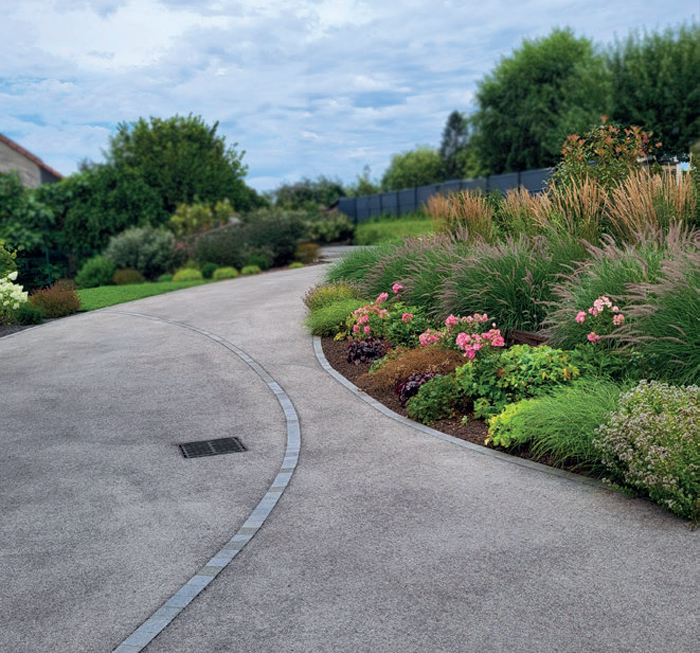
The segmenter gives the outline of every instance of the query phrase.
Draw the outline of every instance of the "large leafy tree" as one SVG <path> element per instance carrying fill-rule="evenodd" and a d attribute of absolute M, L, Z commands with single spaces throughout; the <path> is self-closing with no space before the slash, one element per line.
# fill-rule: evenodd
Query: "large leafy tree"
<path fill-rule="evenodd" d="M 548 37 L 523 42 L 521 48 L 501 60 L 494 70 L 479 83 L 476 95 L 478 108 L 473 117 L 476 130 L 474 142 L 478 149 L 478 159 L 490 174 L 552 166 L 557 160 L 563 142 L 570 133 L 585 131 L 600 120 L 601 116 L 608 113 L 610 83 L 604 57 L 586 37 L 577 38 L 569 28 L 553 30 Z"/>
<path fill-rule="evenodd" d="M 235 148 L 237 144 L 227 147 L 224 137 L 217 135 L 218 122 L 209 127 L 201 118 L 190 115 L 188 117 L 176 116 L 166 119 L 151 117 L 148 122 L 142 118 L 135 122 L 119 124 L 116 135 L 110 139 L 110 148 L 106 153 L 107 164 L 120 174 L 132 175 L 157 192 L 162 202 L 162 216 L 158 222 L 163 223 L 176 211 L 178 205 L 192 203 L 197 200 L 203 202 L 214 202 L 228 198 L 236 210 L 249 210 L 256 203 L 252 192 L 243 181 L 247 168 L 242 162 L 244 152 L 238 153 Z"/>
<path fill-rule="evenodd" d="M 662 141 L 664 150 L 668 153 L 687 153 L 694 142 L 700 138 L 700 25 L 693 24 L 651 33 L 632 33 L 623 41 L 619 41 L 608 50 L 608 61 L 613 77 L 613 119 L 621 123 L 638 125 L 647 131 L 653 131 L 654 137 Z"/>
<path fill-rule="evenodd" d="M 394 155 L 389 166 L 384 173 L 381 184 L 384 191 L 392 191 L 432 184 L 441 181 L 441 160 L 440 155 L 434 148 L 422 146 L 413 150 L 399 154 Z"/>

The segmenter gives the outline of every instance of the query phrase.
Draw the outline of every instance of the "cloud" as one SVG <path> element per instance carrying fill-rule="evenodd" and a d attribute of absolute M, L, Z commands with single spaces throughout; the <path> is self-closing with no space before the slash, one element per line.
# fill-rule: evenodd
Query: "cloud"
<path fill-rule="evenodd" d="M 13 4 L 0 21 L 0 56 L 4 64 L 0 79 L 0 129 L 61 171 L 70 173 L 84 157 L 99 160 L 117 123 L 150 116 L 200 115 L 246 153 L 250 183 L 262 190 L 306 176 L 324 174 L 352 181 L 367 163 L 379 177 L 393 155 L 425 142 L 437 146 L 446 120 L 451 110 L 471 111 L 477 82 L 525 39 L 546 36 L 554 26 L 571 25 L 576 33 L 604 43 L 636 26 L 655 28 L 690 17 L 684 8 L 648 0 L 636 4 L 633 14 L 622 0 L 526 0 L 515 2 L 462 3 L 455 0 L 405 0 L 394 4 L 355 0 L 26 0 Z"/>

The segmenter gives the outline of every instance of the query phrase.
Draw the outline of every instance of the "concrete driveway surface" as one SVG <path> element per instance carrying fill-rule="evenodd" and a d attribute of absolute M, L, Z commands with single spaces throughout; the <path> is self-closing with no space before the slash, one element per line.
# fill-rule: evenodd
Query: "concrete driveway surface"
<path fill-rule="evenodd" d="M 700 649 L 700 533 L 651 503 L 614 493 L 600 486 L 478 452 L 386 416 L 333 378 L 316 359 L 312 339 L 302 330 L 303 294 L 326 270 L 319 266 L 212 284 L 64 319 L 0 339 L 0 446 L 1 582 L 0 651 L 36 653 L 133 652 L 164 653 L 267 652 L 534 652 L 697 653 Z M 244 442 L 246 452 L 186 460 L 177 444 L 234 436 Z"/>

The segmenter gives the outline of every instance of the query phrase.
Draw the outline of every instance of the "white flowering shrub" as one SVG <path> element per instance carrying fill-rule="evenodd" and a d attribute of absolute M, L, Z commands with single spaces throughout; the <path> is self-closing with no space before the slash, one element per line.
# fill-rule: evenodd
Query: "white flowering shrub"
<path fill-rule="evenodd" d="M 11 321 L 13 313 L 17 309 L 28 300 L 28 293 L 24 291 L 22 286 L 14 283 L 17 277 L 17 271 L 8 272 L 5 276 L 0 277 L 0 324 Z"/>
<path fill-rule="evenodd" d="M 664 383 L 642 381 L 630 392 L 621 395 L 618 409 L 607 416 L 605 423 L 597 429 L 594 446 L 601 450 L 603 463 L 611 473 L 610 482 L 637 490 L 681 517 L 700 522 L 700 386 L 675 387 Z"/>

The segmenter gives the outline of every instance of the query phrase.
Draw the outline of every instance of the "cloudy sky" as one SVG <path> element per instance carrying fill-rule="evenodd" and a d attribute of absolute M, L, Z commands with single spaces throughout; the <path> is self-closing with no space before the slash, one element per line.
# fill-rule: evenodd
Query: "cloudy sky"
<path fill-rule="evenodd" d="M 700 19 L 700 0 L 521 0 L 516 2 L 493 0 L 0 0 L 0 131 L 64 174 L 71 174 L 83 158 L 99 161 L 117 124 L 151 116 L 198 115 L 211 124 L 218 121 L 220 134 L 246 152 L 247 182 L 259 191 L 269 190 L 284 182 L 324 174 L 351 183 L 367 164 L 374 179 L 380 177 L 393 155 L 423 144 L 438 146 L 447 116 L 452 110 L 471 111 L 476 83 L 525 39 L 547 36 L 553 27 L 568 27 L 604 46 L 636 29 L 654 30 Z"/>

